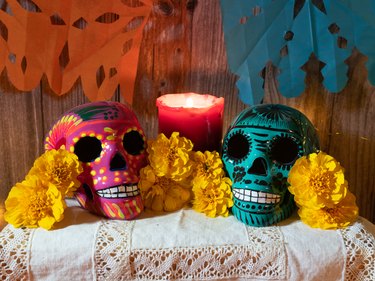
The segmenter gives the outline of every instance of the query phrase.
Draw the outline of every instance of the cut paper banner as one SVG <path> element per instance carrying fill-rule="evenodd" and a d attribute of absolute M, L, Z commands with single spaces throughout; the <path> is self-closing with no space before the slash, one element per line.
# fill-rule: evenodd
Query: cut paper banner
<path fill-rule="evenodd" d="M 348 67 L 345 61 L 351 54 L 354 47 L 368 57 L 367 66 L 370 83 L 375 84 L 375 16 L 375 0 L 369 0 L 267 0 L 221 0 L 221 7 L 223 19 L 223 26 L 229 66 L 232 72 L 239 76 L 237 83 L 240 99 L 246 104 L 256 104 L 261 102 L 264 94 L 262 72 L 269 62 L 277 67 L 280 73 L 277 78 L 280 92 L 287 97 L 294 97 L 300 95 L 305 89 L 304 81 L 306 74 L 301 68 L 309 59 L 312 54 L 324 65 L 321 71 L 324 78 L 323 85 L 331 92 L 339 92 L 345 87 L 347 80 L 347 73 Z"/>
<path fill-rule="evenodd" d="M 0 0 L 0 72 L 6 69 L 9 81 L 18 89 L 24 91 L 29 91 L 38 86 L 44 74 L 47 78 L 51 88 L 58 96 L 67 93 L 77 81 L 81 82 L 84 94 L 92 101 L 110 99 L 119 85 L 122 94 L 127 102 L 132 103 L 133 93 L 143 29 L 147 21 L 151 11 L 153 0 L 53 0 Z"/>

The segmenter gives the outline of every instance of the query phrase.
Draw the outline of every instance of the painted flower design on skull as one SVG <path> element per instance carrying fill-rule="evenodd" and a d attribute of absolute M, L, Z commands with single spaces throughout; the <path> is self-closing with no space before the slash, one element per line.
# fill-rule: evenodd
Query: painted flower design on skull
<path fill-rule="evenodd" d="M 88 103 L 74 108 L 63 115 L 53 126 L 45 140 L 45 150 L 57 149 L 64 145 L 67 150 L 76 154 L 83 165 L 83 172 L 78 178 L 81 184 L 75 195 L 82 207 L 96 214 L 115 219 L 133 219 L 143 211 L 143 205 L 138 187 L 140 169 L 146 165 L 146 137 L 133 111 L 125 105 L 117 102 L 102 101 L 100 102 Z"/>

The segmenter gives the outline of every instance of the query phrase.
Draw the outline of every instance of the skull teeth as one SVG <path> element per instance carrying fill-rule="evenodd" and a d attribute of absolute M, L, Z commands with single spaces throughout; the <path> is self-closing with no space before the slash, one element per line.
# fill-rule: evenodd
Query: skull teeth
<path fill-rule="evenodd" d="M 118 185 L 120 186 L 116 186 L 100 190 L 97 191 L 97 193 L 100 197 L 107 198 L 124 198 L 136 196 L 140 194 L 137 185 Z"/>
<path fill-rule="evenodd" d="M 233 196 L 238 199 L 242 201 L 249 202 L 257 203 L 270 204 L 276 204 L 280 202 L 281 198 L 281 196 L 276 194 L 268 193 L 260 191 L 256 191 L 247 189 L 233 189 Z"/>

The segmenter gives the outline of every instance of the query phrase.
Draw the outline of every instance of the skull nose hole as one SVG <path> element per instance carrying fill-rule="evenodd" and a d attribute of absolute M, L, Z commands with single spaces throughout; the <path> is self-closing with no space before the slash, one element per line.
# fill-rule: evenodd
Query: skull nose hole
<path fill-rule="evenodd" d="M 259 157 L 255 159 L 252 165 L 249 169 L 248 172 L 249 174 L 253 174 L 257 175 L 266 176 L 267 174 L 267 166 L 266 162 L 263 158 Z"/>
<path fill-rule="evenodd" d="M 110 163 L 110 169 L 111 171 L 120 170 L 125 170 L 126 168 L 126 162 L 124 158 L 120 153 L 116 153 L 114 157 L 112 159 Z"/>

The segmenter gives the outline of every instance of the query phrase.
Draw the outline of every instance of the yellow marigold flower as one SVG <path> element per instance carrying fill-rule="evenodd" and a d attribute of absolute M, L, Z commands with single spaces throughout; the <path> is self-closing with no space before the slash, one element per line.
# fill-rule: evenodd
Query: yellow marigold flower
<path fill-rule="evenodd" d="M 299 216 L 304 223 L 314 228 L 329 229 L 345 228 L 346 227 L 357 219 L 358 215 L 358 208 L 355 202 L 355 197 L 352 193 L 348 192 L 345 198 L 331 208 L 327 207 L 322 208 L 317 210 L 306 207 L 301 207 L 298 211 Z"/>
<path fill-rule="evenodd" d="M 203 153 L 198 151 L 193 154 L 193 159 L 195 163 L 193 174 L 193 178 L 192 182 L 193 186 L 199 186 L 203 188 L 210 182 L 216 181 L 220 182 L 221 179 L 224 175 L 223 164 L 220 156 L 218 152 L 214 151 L 212 152 L 206 151 Z"/>
<path fill-rule="evenodd" d="M 63 196 L 73 196 L 74 191 L 81 185 L 77 178 L 83 171 L 83 169 L 76 155 L 64 149 L 60 149 L 58 150 L 51 150 L 47 151 L 35 160 L 34 164 L 29 173 L 29 175 L 35 175 L 39 177 L 47 186 L 49 182 L 50 183 L 54 184 L 61 192 Z"/>
<path fill-rule="evenodd" d="M 192 160 L 190 159 L 190 155 L 192 152 L 193 145 L 191 141 L 184 137 L 180 137 L 178 132 L 173 132 L 169 139 L 163 134 L 159 134 L 156 140 L 149 142 L 147 151 L 150 164 L 159 178 L 164 176 L 173 180 L 178 181 L 182 180 L 189 176 L 192 170 L 193 164 Z"/>
<path fill-rule="evenodd" d="M 155 211 L 174 211 L 180 209 L 190 200 L 191 194 L 190 190 L 184 187 L 182 184 L 164 176 L 158 177 L 155 172 L 150 165 L 149 165 L 142 169 L 141 168 L 140 176 L 140 180 L 138 186 L 140 189 L 144 204 L 148 208 Z"/>
<path fill-rule="evenodd" d="M 344 169 L 333 157 L 323 152 L 315 153 L 300 158 L 296 161 L 291 170 L 288 177 L 289 187 L 289 191 L 294 195 L 295 201 L 299 206 L 303 206 L 312 209 L 320 209 L 324 207 L 328 207 L 331 208 L 345 197 L 347 192 L 347 182 L 344 177 Z"/>
<path fill-rule="evenodd" d="M 29 176 L 28 179 L 16 184 L 11 190 L 5 202 L 6 211 L 4 217 L 6 221 L 16 227 L 26 227 L 30 228 L 41 227 L 48 230 L 51 229 L 55 222 L 60 222 L 63 218 L 63 214 L 66 206 L 62 196 L 56 185 L 50 183 L 47 187 L 43 183 L 37 176 Z"/>
<path fill-rule="evenodd" d="M 213 218 L 220 215 L 225 217 L 229 215 L 229 208 L 233 206 L 233 203 L 231 189 L 231 182 L 229 178 L 223 176 L 219 183 L 212 182 L 208 182 L 205 187 L 199 186 L 194 186 L 193 188 L 194 198 L 192 204 L 193 204 L 192 208 L 197 211 L 203 213 L 208 216 Z"/>

